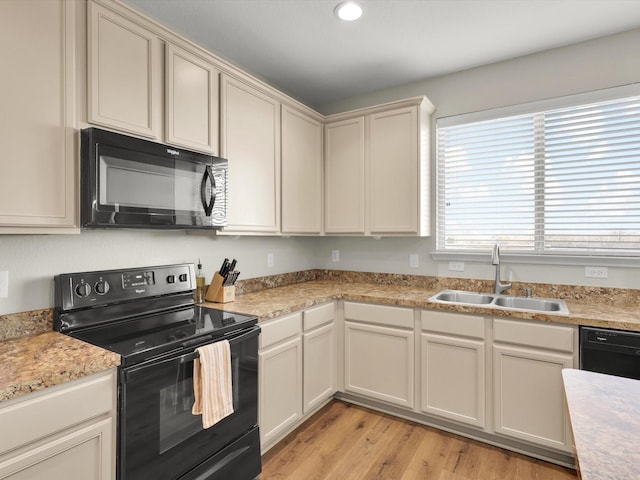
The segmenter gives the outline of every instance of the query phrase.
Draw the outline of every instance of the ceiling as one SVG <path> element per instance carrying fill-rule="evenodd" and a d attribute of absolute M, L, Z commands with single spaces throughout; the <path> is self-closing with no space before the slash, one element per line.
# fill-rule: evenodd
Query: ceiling
<path fill-rule="evenodd" d="M 358 0 L 364 10 L 363 16 L 356 22 L 343 22 L 334 17 L 333 10 L 341 0 L 122 0 L 140 11 L 232 63 L 310 106 L 317 107 L 354 96 L 600 37 L 640 27 L 640 0 Z"/>

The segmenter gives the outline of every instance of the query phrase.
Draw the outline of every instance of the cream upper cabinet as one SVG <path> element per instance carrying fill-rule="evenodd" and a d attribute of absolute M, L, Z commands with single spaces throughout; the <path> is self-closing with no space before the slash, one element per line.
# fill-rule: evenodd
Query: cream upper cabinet
<path fill-rule="evenodd" d="M 221 88 L 221 156 L 229 160 L 229 224 L 225 232 L 276 234 L 280 232 L 280 108 L 279 102 L 250 85 L 226 75 L 222 75 Z"/>
<path fill-rule="evenodd" d="M 424 96 L 401 101 L 330 116 L 325 127 L 325 233 L 330 234 L 402 235 L 425 236 L 430 234 L 429 138 L 430 116 L 434 107 Z"/>
<path fill-rule="evenodd" d="M 365 129 L 364 116 L 325 124 L 325 233 L 330 234 L 365 234 Z"/>
<path fill-rule="evenodd" d="M 318 234 L 322 232 L 322 194 L 323 164 L 322 149 L 323 127 L 320 121 L 308 115 L 283 104 L 282 109 L 282 142 L 281 149 L 282 189 L 281 193 L 282 209 L 282 233 L 289 234 Z"/>
<path fill-rule="evenodd" d="M 0 16 L 3 26 L 0 30 L 0 38 L 5 48 L 3 52 L 3 73 L 0 77 L 0 90 L 2 94 L 0 124 L 3 160 L 0 164 L 0 233 L 42 233 L 53 231 L 60 233 L 77 231 L 69 228 L 77 226 L 74 114 L 75 104 L 74 78 L 75 38 L 74 27 L 75 3 L 61 0 L 35 0 L 31 1 L 0 1 Z"/>
<path fill-rule="evenodd" d="M 165 80 L 166 90 L 166 119 L 165 123 L 166 129 L 165 139 L 167 143 L 189 149 L 201 151 L 217 155 L 218 149 L 219 73 L 212 65 L 201 58 L 181 48 L 168 43 L 165 50 L 166 74 Z"/>
<path fill-rule="evenodd" d="M 368 232 L 373 235 L 397 234 L 422 235 L 429 235 L 429 206 L 423 202 L 429 199 L 420 193 L 429 190 L 428 151 L 424 151 L 428 146 L 421 147 L 421 139 L 427 134 L 428 123 L 420 121 L 420 107 L 412 106 L 371 114 L 368 118 L 368 191 L 369 219 Z"/>
<path fill-rule="evenodd" d="M 160 42 L 158 36 L 130 20 L 123 17 L 102 6 L 90 1 L 88 5 L 89 22 L 88 27 L 89 42 L 88 85 L 88 122 L 160 141 L 161 132 L 161 111 L 162 107 L 161 76 L 162 64 Z"/>
<path fill-rule="evenodd" d="M 493 369 L 494 389 L 494 428 L 497 433 L 520 440 L 524 440 L 534 444 L 570 452 L 572 443 L 566 409 L 561 372 L 563 368 L 575 368 L 577 361 L 575 345 L 577 341 L 577 328 L 566 325 L 553 325 L 537 322 L 528 322 L 521 320 L 494 319 Z"/>

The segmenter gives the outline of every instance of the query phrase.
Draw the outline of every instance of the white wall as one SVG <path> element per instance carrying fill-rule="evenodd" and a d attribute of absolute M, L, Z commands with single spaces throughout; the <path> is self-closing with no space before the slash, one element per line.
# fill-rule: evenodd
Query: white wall
<path fill-rule="evenodd" d="M 176 231 L 97 231 L 84 231 L 78 235 L 0 235 L 0 271 L 9 270 L 9 295 L 7 299 L 0 299 L 0 314 L 53 307 L 53 278 L 56 274 L 86 271 L 181 263 L 197 263 L 200 257 L 208 283 L 225 257 L 238 259 L 237 269 L 241 272 L 241 279 L 309 269 L 315 267 L 315 257 L 307 255 L 313 251 L 309 238 L 214 237 L 208 234 L 195 234 Z M 274 253 L 274 267 L 267 267 L 267 253 Z"/>
<path fill-rule="evenodd" d="M 432 261 L 429 253 L 436 247 L 432 239 L 291 238 L 247 237 L 237 238 L 204 236 L 177 232 L 118 231 L 87 231 L 77 235 L 28 236 L 0 235 L 0 271 L 9 270 L 9 299 L 0 299 L 0 314 L 53 307 L 53 276 L 59 273 L 196 261 L 201 257 L 208 279 L 226 256 L 238 258 L 242 278 L 246 278 L 316 268 L 487 278 L 492 278 L 493 270 L 487 262 L 467 263 L 465 273 L 450 272 L 446 263 Z M 418 95 L 427 95 L 436 106 L 436 117 L 494 108 L 631 83 L 640 82 L 640 62 L 638 58 L 640 29 L 629 32 L 391 89 L 325 106 L 321 109 L 323 113 L 332 113 Z M 583 267 L 520 265 L 504 265 L 505 276 L 511 271 L 514 280 L 640 288 L 640 276 L 637 268 L 609 268 L 609 280 L 585 279 Z M 419 253 L 420 268 L 409 268 L 408 255 Z M 341 263 L 331 262 L 331 252 L 334 248 L 341 251 Z M 275 264 L 273 268 L 266 268 L 267 252 L 274 252 Z"/>

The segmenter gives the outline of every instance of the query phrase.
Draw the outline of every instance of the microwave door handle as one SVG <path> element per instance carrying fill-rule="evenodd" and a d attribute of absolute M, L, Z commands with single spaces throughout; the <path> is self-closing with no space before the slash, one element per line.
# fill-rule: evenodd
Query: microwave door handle
<path fill-rule="evenodd" d="M 215 180 L 211 166 L 207 165 L 204 172 L 201 182 L 201 202 L 206 214 L 206 216 L 210 216 L 214 206 L 216 198 L 216 192 L 215 194 L 216 185 Z M 207 200 L 206 195 L 206 188 L 207 178 L 209 178 L 211 185 L 211 195 L 209 201 Z"/>

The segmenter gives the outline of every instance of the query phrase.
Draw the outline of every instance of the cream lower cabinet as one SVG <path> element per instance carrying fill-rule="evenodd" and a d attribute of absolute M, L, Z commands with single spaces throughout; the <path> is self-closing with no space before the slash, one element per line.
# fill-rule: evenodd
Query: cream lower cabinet
<path fill-rule="evenodd" d="M 259 420 L 261 443 L 266 445 L 297 422 L 302 416 L 302 373 L 302 315 L 300 312 L 263 323 L 260 337 L 259 362 Z"/>
<path fill-rule="evenodd" d="M 47 480 L 54 479 L 77 480 L 112 480 L 115 476 L 115 370 L 56 386 L 0 404 L 0 479 L 23 480 Z"/>
<path fill-rule="evenodd" d="M 577 365 L 576 347 L 576 326 L 555 325 L 520 320 L 494 319 L 493 367 L 494 397 L 494 429 L 496 433 L 539 445 L 569 452 L 571 448 L 570 428 L 566 411 L 561 372 L 562 368 L 573 368 Z"/>
<path fill-rule="evenodd" d="M 337 388 L 337 364 L 335 311 L 336 313 L 335 301 L 327 304 L 315 307 L 304 311 L 303 316 L 304 329 L 303 338 L 303 413 L 306 414 L 323 404 L 327 400 L 333 396 Z"/>
<path fill-rule="evenodd" d="M 74 90 L 76 37 L 74 28 L 76 2 L 61 0 L 34 0 L 30 1 L 0 1 L 0 15 L 3 27 L 0 31 L 0 41 L 5 47 L 2 56 L 3 73 L 0 77 L 0 89 L 2 96 L 0 126 L 3 159 L 0 163 L 0 233 L 73 233 L 77 224 L 76 166 L 74 128 L 75 94 Z"/>
<path fill-rule="evenodd" d="M 420 408 L 424 412 L 483 429 L 485 428 L 486 391 L 485 358 L 485 317 L 424 310 L 421 313 L 421 403 Z"/>
<path fill-rule="evenodd" d="M 413 408 L 414 400 L 414 309 L 348 302 L 344 302 L 344 385 L 345 391 L 361 395 L 404 407 Z"/>

